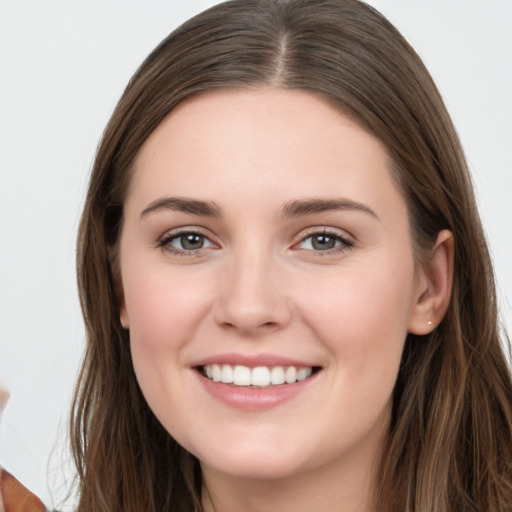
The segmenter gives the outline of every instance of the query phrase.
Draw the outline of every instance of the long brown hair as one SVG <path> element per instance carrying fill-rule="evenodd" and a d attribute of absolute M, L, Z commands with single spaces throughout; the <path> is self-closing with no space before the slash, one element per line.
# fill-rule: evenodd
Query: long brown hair
<path fill-rule="evenodd" d="M 512 384 L 499 333 L 493 272 L 460 142 L 438 91 L 419 57 L 392 25 L 370 6 L 355 0 L 234 0 L 209 9 L 178 28 L 153 51 L 130 81 L 106 129 L 97 154 L 79 232 L 78 247 L 78 280 L 87 333 L 87 348 L 75 396 L 71 425 L 72 447 L 78 471 L 80 512 L 201 511 L 199 463 L 175 442 L 154 417 L 140 391 L 132 367 L 128 333 L 120 324 L 116 288 L 116 250 L 132 163 L 145 140 L 175 106 L 188 97 L 218 88 L 274 87 L 311 91 L 353 118 L 384 143 L 393 159 L 394 173 L 408 204 L 412 237 L 418 259 L 427 254 L 440 230 L 451 229 L 455 240 L 454 286 L 450 306 L 442 323 L 429 336 L 408 336 L 394 393 L 392 420 L 378 478 L 376 500 L 379 512 L 503 512 L 512 510 Z"/>

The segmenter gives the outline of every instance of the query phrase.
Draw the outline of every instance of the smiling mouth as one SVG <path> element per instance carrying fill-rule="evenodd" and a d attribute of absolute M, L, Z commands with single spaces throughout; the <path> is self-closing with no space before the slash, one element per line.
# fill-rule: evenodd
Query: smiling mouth
<path fill-rule="evenodd" d="M 210 364 L 197 368 L 203 376 L 214 382 L 232 385 L 236 387 L 266 388 L 292 384 L 306 380 L 314 374 L 320 371 L 320 367 L 273 366 L 257 366 L 252 368 L 247 366 L 240 365 L 220 364 Z"/>

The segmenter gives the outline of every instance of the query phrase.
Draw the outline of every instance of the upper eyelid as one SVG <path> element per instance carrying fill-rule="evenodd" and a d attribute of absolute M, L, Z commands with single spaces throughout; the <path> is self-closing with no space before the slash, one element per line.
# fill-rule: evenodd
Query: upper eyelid
<path fill-rule="evenodd" d="M 211 240 L 214 235 L 208 230 L 204 228 L 197 226 L 185 226 L 181 227 L 169 229 L 165 230 L 162 235 L 158 237 L 158 240 L 162 240 L 166 238 L 172 238 L 181 235 L 189 233 L 197 234 L 205 237 Z"/>
<path fill-rule="evenodd" d="M 348 240 L 355 243 L 356 239 L 351 233 L 346 230 L 340 228 L 336 228 L 327 226 L 316 226 L 314 227 L 304 229 L 306 230 L 301 230 L 295 237 L 296 243 L 304 240 L 313 235 L 318 234 L 324 234 L 333 236 Z"/>

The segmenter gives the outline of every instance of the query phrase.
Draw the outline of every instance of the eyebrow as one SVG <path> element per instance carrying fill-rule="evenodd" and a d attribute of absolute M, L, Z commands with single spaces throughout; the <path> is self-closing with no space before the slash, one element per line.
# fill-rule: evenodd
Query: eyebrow
<path fill-rule="evenodd" d="M 204 201 L 200 200 L 176 197 L 167 197 L 165 198 L 160 198 L 152 202 L 141 213 L 141 218 L 153 212 L 164 210 L 170 210 L 183 212 L 201 216 L 216 217 L 221 217 L 221 209 L 216 203 L 209 201 Z"/>
<path fill-rule="evenodd" d="M 370 215 L 378 219 L 377 214 L 370 208 L 362 203 L 343 198 L 337 199 L 315 199 L 295 200 L 288 203 L 282 208 L 281 217 L 298 217 L 335 210 L 352 211 L 359 211 Z M 141 218 L 153 212 L 164 210 L 172 210 L 202 216 L 218 218 L 222 216 L 222 209 L 214 202 L 187 198 L 175 197 L 166 197 L 155 200 L 141 212 Z"/>
<path fill-rule="evenodd" d="M 282 211 L 282 216 L 287 217 L 297 217 L 334 210 L 353 211 L 359 211 L 370 215 L 378 219 L 377 214 L 369 207 L 362 203 L 343 198 L 338 199 L 311 199 L 291 201 L 285 205 Z"/>

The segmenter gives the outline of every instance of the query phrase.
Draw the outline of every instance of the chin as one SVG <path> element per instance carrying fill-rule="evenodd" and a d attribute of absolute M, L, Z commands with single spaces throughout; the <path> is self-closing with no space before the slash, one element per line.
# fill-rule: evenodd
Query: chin
<path fill-rule="evenodd" d="M 282 457 L 277 460 L 263 460 L 247 459 L 241 460 L 230 457 L 220 463 L 214 464 L 210 464 L 206 461 L 201 461 L 201 465 L 203 472 L 208 472 L 209 469 L 222 474 L 240 479 L 261 481 L 286 479 L 301 472 L 302 468 L 293 461 L 285 460 Z"/>
<path fill-rule="evenodd" d="M 306 461 L 302 460 L 296 444 L 293 449 L 287 450 L 283 444 L 277 445 L 273 443 L 250 443 L 246 441 L 241 447 L 233 443 L 225 443 L 217 446 L 226 446 L 224 450 L 208 450 L 196 452 L 196 457 L 200 460 L 203 470 L 210 470 L 242 479 L 267 480 L 283 479 L 302 471 Z"/>

